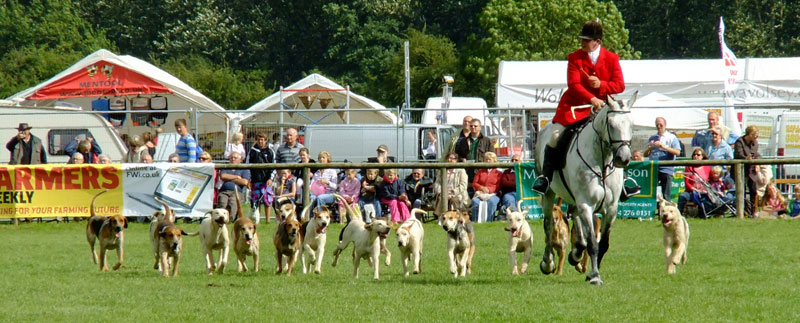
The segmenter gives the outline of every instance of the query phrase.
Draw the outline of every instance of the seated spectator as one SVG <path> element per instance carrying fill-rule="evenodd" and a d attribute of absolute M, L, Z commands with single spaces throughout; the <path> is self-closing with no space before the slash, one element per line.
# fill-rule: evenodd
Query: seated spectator
<path fill-rule="evenodd" d="M 141 162 L 147 164 L 151 164 L 154 162 L 152 157 L 151 155 L 146 153 L 147 154 L 142 155 L 142 159 Z"/>
<path fill-rule="evenodd" d="M 408 198 L 407 206 L 415 208 L 422 208 L 425 190 L 430 191 L 434 183 L 433 179 L 425 178 L 423 169 L 413 169 L 411 174 L 408 175 L 404 180 L 405 188 Z"/>
<path fill-rule="evenodd" d="M 462 168 L 447 168 L 447 191 L 448 210 L 468 210 L 470 203 L 467 188 L 469 185 L 467 172 Z M 454 152 L 449 152 L 446 157 L 446 161 L 450 163 L 459 163 L 459 158 L 458 154 Z"/>
<path fill-rule="evenodd" d="M 710 160 L 729 160 L 733 159 L 733 150 L 730 145 L 723 140 L 721 134 L 722 130 L 718 127 L 714 127 L 709 130 L 712 139 L 707 147 L 704 147 L 708 154 Z"/>
<path fill-rule="evenodd" d="M 98 155 L 102 154 L 102 150 L 92 137 L 86 138 L 86 135 L 80 135 L 73 141 L 68 144 L 64 149 L 68 156 L 73 156 L 77 152 L 82 154 L 84 158 L 84 163 L 98 163 Z"/>
<path fill-rule="evenodd" d="M 696 190 L 702 195 L 707 193 L 703 187 L 698 181 L 699 181 L 698 177 L 707 181 L 710 173 L 710 167 L 706 165 L 702 166 L 686 166 L 684 175 L 685 191 L 679 195 L 678 202 L 678 209 L 683 211 L 684 207 L 687 202 L 692 200 L 692 192 Z M 692 154 L 692 160 L 705 160 L 708 158 L 702 148 L 695 148 Z"/>
<path fill-rule="evenodd" d="M 735 198 L 734 190 L 735 192 L 735 185 L 733 181 L 729 176 L 725 176 L 722 166 L 713 166 L 709 175 L 708 181 L 709 185 L 713 188 L 714 192 L 719 195 L 722 200 L 727 203 L 733 201 Z"/>
<path fill-rule="evenodd" d="M 303 147 L 299 149 L 298 155 L 300 159 L 299 163 L 303 164 L 304 163 L 316 163 L 316 161 L 310 158 L 310 153 L 307 147 Z M 303 182 L 302 184 L 303 176 L 303 169 L 300 168 L 293 170 L 293 176 L 297 179 L 298 193 L 300 195 L 302 195 L 302 190 Z M 302 199 L 299 197 L 298 201 Z M 311 175 L 313 176 L 313 172 Z"/>
<path fill-rule="evenodd" d="M 749 176 L 755 185 L 756 193 L 757 197 L 756 201 L 762 199 L 765 194 L 766 187 L 771 183 L 773 178 L 773 174 L 771 165 L 753 165 L 752 171 Z M 757 201 L 756 205 L 761 205 Z"/>
<path fill-rule="evenodd" d="M 321 205 L 330 205 L 335 202 L 335 198 L 332 194 L 337 192 L 338 184 L 338 171 L 334 168 L 324 168 L 316 171 L 311 179 L 310 188 L 310 194 L 313 199 L 312 206 L 312 210 Z M 331 155 L 326 151 L 323 151 L 318 154 L 319 163 L 324 164 L 330 163 L 331 159 Z"/>
<path fill-rule="evenodd" d="M 240 132 L 236 132 L 232 137 L 230 143 L 226 145 L 226 148 L 224 152 L 224 157 L 227 159 L 232 152 L 237 152 L 241 154 L 239 155 L 245 156 L 245 152 L 243 144 L 242 145 L 243 139 L 243 134 Z M 268 149 L 265 145 L 265 147 L 261 149 Z M 265 139 L 266 141 L 266 135 L 264 135 Z"/>
<path fill-rule="evenodd" d="M 379 199 L 377 195 L 381 185 L 382 179 L 378 177 L 378 169 L 366 169 L 366 175 L 362 178 L 361 183 L 360 198 L 358 202 L 365 219 L 363 220 L 367 223 L 370 223 L 375 216 L 380 217 L 382 214 L 382 207 Z M 368 212 L 364 205 L 371 205 L 375 213 Z"/>
<path fill-rule="evenodd" d="M 787 203 L 788 211 L 788 218 L 792 219 L 796 219 L 800 218 L 800 185 L 795 185 L 793 189 L 793 198 Z"/>
<path fill-rule="evenodd" d="M 102 154 L 98 156 L 99 165 L 100 164 L 110 164 L 111 162 L 111 160 L 109 156 L 105 154 Z"/>
<path fill-rule="evenodd" d="M 386 169 L 382 184 L 378 195 L 382 203 L 387 204 L 389 208 L 392 222 L 401 223 L 409 219 L 410 213 L 406 203 L 408 200 L 405 190 L 405 185 L 402 179 L 398 178 L 397 173 L 395 169 Z"/>
<path fill-rule="evenodd" d="M 361 184 L 357 177 L 358 171 L 355 169 L 348 169 L 344 172 L 346 173 L 346 178 L 339 182 L 339 187 L 338 189 L 339 193 L 353 210 L 359 207 L 359 199 L 361 187 Z M 345 205 L 340 201 L 338 202 L 339 214 L 339 222 L 343 224 L 346 213 Z"/>
<path fill-rule="evenodd" d="M 213 200 L 216 205 L 217 196 L 222 185 L 222 181 L 219 177 L 219 172 L 215 167 L 214 172 L 213 180 L 214 186 Z M 202 152 L 198 158 L 201 163 L 213 163 L 210 153 L 206 152 Z M 175 155 L 176 158 L 178 158 L 177 152 L 173 154 L 169 156 L 171 161 L 173 155 Z M 176 160 L 175 163 L 179 163 L 179 160 Z"/>
<path fill-rule="evenodd" d="M 169 155 L 168 158 L 167 162 L 172 163 L 179 163 L 180 161 L 179 157 L 177 153 L 173 153 Z"/>
<path fill-rule="evenodd" d="M 235 221 L 238 207 L 234 193 L 238 191 L 238 197 L 240 201 L 245 201 L 244 190 L 249 186 L 251 175 L 249 169 L 221 169 L 219 172 L 219 178 L 222 183 L 217 196 L 217 203 L 215 208 L 225 208 L 231 213 L 231 219 Z M 242 164 L 242 156 L 238 153 L 234 152 L 229 157 L 230 164 Z"/>
<path fill-rule="evenodd" d="M 479 169 L 476 173 L 472 185 L 475 192 L 472 202 L 472 221 L 477 223 L 480 202 L 484 200 L 487 204 L 487 222 L 492 222 L 494 219 L 494 213 L 499 202 L 498 191 L 498 185 L 502 172 L 495 168 L 493 169 Z M 487 163 L 495 163 L 497 160 L 496 154 L 492 152 L 485 152 L 483 160 Z"/>
<path fill-rule="evenodd" d="M 761 217 L 776 218 L 785 216 L 787 212 L 787 206 L 783 196 L 778 191 L 774 183 L 769 183 L 766 187 L 764 196 L 760 200 L 760 205 L 759 203 L 760 210 L 757 214 L 757 217 Z"/>
<path fill-rule="evenodd" d="M 295 178 L 292 174 L 291 170 L 287 169 L 282 169 L 278 171 L 278 180 L 273 181 L 274 189 L 273 189 L 275 198 L 274 199 L 274 206 L 276 209 L 280 206 L 279 204 L 281 198 L 287 198 L 294 203 L 297 190 L 296 182 Z M 284 219 L 277 219 L 278 223 Z"/>
<path fill-rule="evenodd" d="M 514 165 L 510 165 L 512 166 L 504 170 L 500 178 L 498 191 L 498 195 L 501 199 L 501 206 L 500 211 L 503 215 L 505 211 L 510 206 L 515 212 L 517 207 L 516 178 Z M 521 155 L 518 153 L 513 153 L 511 161 L 513 163 L 519 163 L 521 159 Z"/>

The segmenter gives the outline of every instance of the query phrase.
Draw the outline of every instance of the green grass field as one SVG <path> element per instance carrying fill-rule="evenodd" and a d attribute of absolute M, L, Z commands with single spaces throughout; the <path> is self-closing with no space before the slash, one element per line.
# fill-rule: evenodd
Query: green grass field
<path fill-rule="evenodd" d="M 34 321 L 264 321 L 379 321 L 402 322 L 437 321 L 639 321 L 654 322 L 701 321 L 799 321 L 800 251 L 797 244 L 800 221 L 715 219 L 690 221 L 691 235 L 688 263 L 677 268 L 677 275 L 666 275 L 659 221 L 618 220 L 613 228 L 611 247 L 601 270 L 605 286 L 591 286 L 572 267 L 566 267 L 563 276 L 543 276 L 537 267 L 543 251 L 542 221 L 532 221 L 536 241 L 529 274 L 511 277 L 507 251 L 507 236 L 502 223 L 476 225 L 477 248 L 471 276 L 455 280 L 448 272 L 444 231 L 434 223 L 425 225 L 426 235 L 421 275 L 404 278 L 393 233 L 387 242 L 393 253 L 392 266 L 381 266 L 381 281 L 372 281 L 370 268 L 362 261 L 360 280 L 353 279 L 350 256 L 343 257 L 335 269 L 329 265 L 341 225 L 330 228 L 322 275 L 303 275 L 299 268 L 292 277 L 274 275 L 275 251 L 271 241 L 275 223 L 261 226 L 261 272 L 237 273 L 233 250 L 224 275 L 206 276 L 198 237 L 186 237 L 179 278 L 161 278 L 151 267 L 153 261 L 147 236 L 148 224 L 131 223 L 126 231 L 125 262 L 120 271 L 103 273 L 91 261 L 84 230 L 85 222 L 0 225 L 0 235 L 3 301 L 0 313 L 1 322 Z M 187 231 L 196 231 L 197 224 L 180 224 Z M 108 262 L 116 263 L 116 254 L 110 254 Z"/>

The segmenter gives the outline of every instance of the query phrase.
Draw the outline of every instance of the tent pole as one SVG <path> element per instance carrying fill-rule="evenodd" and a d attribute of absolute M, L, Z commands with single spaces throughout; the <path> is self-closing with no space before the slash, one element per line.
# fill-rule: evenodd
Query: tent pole
<path fill-rule="evenodd" d="M 346 124 L 350 124 L 350 87 L 351 86 L 347 85 L 346 90 L 346 102 L 345 106 L 347 110 L 346 113 Z"/>
<path fill-rule="evenodd" d="M 283 86 L 280 86 L 280 91 L 279 89 L 280 96 L 279 94 L 280 102 L 279 107 L 280 111 L 279 116 L 279 124 L 282 125 L 283 125 L 284 122 L 283 117 L 284 114 L 283 109 L 284 111 L 283 105 L 284 101 L 283 94 L 283 90 L 284 90 Z"/>

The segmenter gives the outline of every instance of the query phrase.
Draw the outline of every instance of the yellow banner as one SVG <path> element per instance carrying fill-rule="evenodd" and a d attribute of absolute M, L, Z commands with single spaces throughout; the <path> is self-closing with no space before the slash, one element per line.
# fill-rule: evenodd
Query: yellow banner
<path fill-rule="evenodd" d="M 0 218 L 75 217 L 89 217 L 92 199 L 99 193 L 108 190 L 108 192 L 99 196 L 95 203 L 95 212 L 99 215 L 113 215 L 122 213 L 123 191 L 120 164 L 94 164 L 72 165 L 60 164 L 56 165 L 8 165 L 0 168 Z"/>

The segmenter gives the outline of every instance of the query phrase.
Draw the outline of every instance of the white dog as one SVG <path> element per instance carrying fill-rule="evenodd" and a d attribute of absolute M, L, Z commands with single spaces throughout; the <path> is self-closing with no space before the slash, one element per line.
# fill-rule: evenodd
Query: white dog
<path fill-rule="evenodd" d="M 359 265 L 361 258 L 367 259 L 373 267 L 374 272 L 373 277 L 375 280 L 379 280 L 379 256 L 381 252 L 380 239 L 386 237 L 391 229 L 385 219 L 379 218 L 374 219 L 372 223 L 364 223 L 359 212 L 354 212 L 352 208 L 346 203 L 344 204 L 350 217 L 350 221 L 340 233 L 339 242 L 334 253 L 334 258 L 332 266 L 336 266 L 339 257 L 341 253 L 349 244 L 352 241 L 354 245 L 353 261 L 354 267 L 354 277 L 358 278 Z M 344 202 L 344 198 L 337 194 L 333 195 L 338 199 Z"/>
<path fill-rule="evenodd" d="M 658 203 L 658 209 L 664 231 L 663 237 L 667 274 L 674 274 L 676 265 L 685 263 L 687 259 L 687 252 L 690 233 L 688 223 L 684 217 L 680 213 L 675 203 L 670 201 L 665 200 L 659 196 Z"/>
<path fill-rule="evenodd" d="M 506 216 L 509 226 L 504 229 L 509 232 L 509 253 L 512 275 L 525 274 L 530 260 L 533 243 L 533 235 L 529 224 L 526 219 L 524 214 L 521 210 L 522 199 L 517 204 L 517 211 L 513 211 L 511 206 L 506 208 Z M 517 252 L 524 252 L 524 257 L 522 263 L 517 265 Z"/>
<path fill-rule="evenodd" d="M 329 210 L 323 206 L 320 211 L 314 209 L 314 218 L 309 221 L 308 218 L 309 204 L 301 213 L 302 222 L 301 227 L 301 233 L 303 236 L 303 252 L 302 259 L 303 274 L 310 272 L 312 264 L 314 265 L 314 271 L 317 275 L 321 273 L 321 266 L 325 248 L 327 236 L 327 230 L 331 219 Z M 307 262 L 307 257 L 311 260 Z"/>
<path fill-rule="evenodd" d="M 471 268 L 472 258 L 475 252 L 474 235 L 474 229 L 470 221 L 468 213 L 450 210 L 444 213 L 442 217 L 442 227 L 447 233 L 447 253 L 449 258 L 450 272 L 455 277 L 464 276 L 471 273 Z"/>
<path fill-rule="evenodd" d="M 407 278 L 409 275 L 408 263 L 413 257 L 414 265 L 413 274 L 420 274 L 420 264 L 423 245 L 424 233 L 424 229 L 421 222 L 416 218 L 415 214 L 420 213 L 424 215 L 426 211 L 416 208 L 411 211 L 411 217 L 399 226 L 392 226 L 395 230 L 398 246 L 401 252 L 401 257 L 403 264 L 404 274 Z"/>
<path fill-rule="evenodd" d="M 210 216 L 205 218 L 201 223 L 198 231 L 203 249 L 203 253 L 206 261 L 206 269 L 208 275 L 212 275 L 215 270 L 222 274 L 227 263 L 229 253 L 230 243 L 229 233 L 226 226 L 230 220 L 229 211 L 225 209 L 213 209 L 205 214 Z M 219 259 L 216 264 L 213 258 L 213 250 L 219 250 Z"/>

